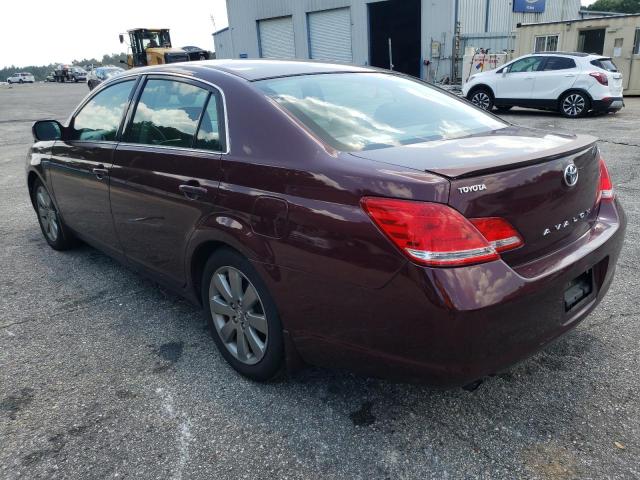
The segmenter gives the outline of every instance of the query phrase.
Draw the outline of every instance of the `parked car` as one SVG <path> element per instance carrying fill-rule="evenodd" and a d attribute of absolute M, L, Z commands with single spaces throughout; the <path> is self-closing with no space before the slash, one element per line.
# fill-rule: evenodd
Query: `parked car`
<path fill-rule="evenodd" d="M 225 359 L 241 374 L 265 381 L 302 362 L 350 369 L 361 373 L 447 385 L 465 385 L 525 358 L 577 325 L 602 299 L 611 285 L 627 222 L 595 138 L 516 127 L 434 87 L 407 76 L 363 67 L 308 62 L 225 60 L 134 69 L 110 79 L 82 102 L 65 125 L 48 119 L 33 124 L 35 141 L 26 164 L 29 192 L 47 243 L 56 250 L 68 249 L 80 238 L 203 306 L 215 341 Z"/>
<path fill-rule="evenodd" d="M 547 52 L 522 56 L 497 69 L 472 75 L 463 87 L 463 95 L 475 105 L 486 110 L 492 110 L 494 106 L 501 112 L 516 106 L 558 111 L 565 116 L 573 118 L 584 116 L 588 111 L 605 112 L 615 112 L 624 107 L 622 77 L 612 60 L 607 57 L 582 53 Z"/>
<path fill-rule="evenodd" d="M 182 46 L 182 50 L 186 52 L 190 61 L 205 60 L 209 60 L 211 57 L 211 52 L 208 51 L 196 46 Z"/>
<path fill-rule="evenodd" d="M 80 67 L 75 66 L 70 68 L 70 80 L 71 80 L 77 83 L 80 82 L 85 82 L 87 79 L 87 71 L 84 69 Z"/>
<path fill-rule="evenodd" d="M 31 73 L 25 72 L 21 72 L 19 73 L 15 73 L 7 78 L 7 83 L 11 84 L 14 83 L 34 83 L 35 81 L 34 77 Z"/>
<path fill-rule="evenodd" d="M 89 90 L 93 90 L 96 86 L 105 80 L 119 74 L 123 73 L 125 70 L 119 67 L 111 66 L 104 66 L 92 69 L 89 73 L 87 77 L 87 82 Z"/>

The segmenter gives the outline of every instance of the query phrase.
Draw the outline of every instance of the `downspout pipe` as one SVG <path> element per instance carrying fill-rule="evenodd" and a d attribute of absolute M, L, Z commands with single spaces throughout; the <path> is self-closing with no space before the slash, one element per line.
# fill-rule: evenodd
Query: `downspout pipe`
<path fill-rule="evenodd" d="M 485 0 L 485 24 L 484 29 L 485 33 L 489 31 L 489 26 L 490 6 L 490 0 Z"/>
<path fill-rule="evenodd" d="M 457 28 L 459 17 L 459 0 L 455 0 L 454 5 L 454 20 L 452 34 L 452 46 L 451 61 L 450 82 L 454 82 L 456 80 L 455 76 L 456 64 L 457 60 L 456 55 L 456 36 Z"/>

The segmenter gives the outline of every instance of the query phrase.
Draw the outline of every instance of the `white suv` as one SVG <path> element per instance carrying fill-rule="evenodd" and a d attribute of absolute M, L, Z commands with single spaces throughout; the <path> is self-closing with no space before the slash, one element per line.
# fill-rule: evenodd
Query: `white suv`
<path fill-rule="evenodd" d="M 526 107 L 558 111 L 567 117 L 581 117 L 589 111 L 614 112 L 624 107 L 622 91 L 622 76 L 610 58 L 583 53 L 545 52 L 523 56 L 508 63 L 498 69 L 475 74 L 470 77 L 463 87 L 463 95 L 475 105 L 489 111 L 495 106 L 500 111 L 505 111 L 514 106 Z"/>
<path fill-rule="evenodd" d="M 7 82 L 10 84 L 15 83 L 34 83 L 35 81 L 34 77 L 31 73 L 25 72 L 21 72 L 23 73 L 15 73 L 11 76 L 7 78 Z"/>

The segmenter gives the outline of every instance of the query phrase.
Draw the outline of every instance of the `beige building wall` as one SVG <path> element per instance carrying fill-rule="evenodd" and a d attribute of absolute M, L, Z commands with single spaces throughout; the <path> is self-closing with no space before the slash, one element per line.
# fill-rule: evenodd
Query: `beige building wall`
<path fill-rule="evenodd" d="M 640 54 L 634 53 L 634 40 L 636 40 L 636 30 L 640 29 L 640 15 L 631 15 L 629 16 L 609 17 L 594 19 L 586 19 L 577 21 L 522 25 L 516 30 L 515 57 L 534 52 L 536 36 L 553 35 L 558 35 L 557 51 L 564 51 L 573 52 L 578 50 L 579 31 L 605 28 L 605 35 L 603 55 L 611 57 L 623 76 L 624 95 L 640 95 Z"/>

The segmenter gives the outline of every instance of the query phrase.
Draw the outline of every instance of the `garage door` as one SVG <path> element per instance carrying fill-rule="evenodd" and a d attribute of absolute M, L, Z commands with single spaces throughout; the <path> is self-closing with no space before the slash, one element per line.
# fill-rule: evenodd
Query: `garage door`
<path fill-rule="evenodd" d="M 346 63 L 352 63 L 351 17 L 349 8 L 341 8 L 337 9 L 308 13 L 308 20 L 310 51 L 310 59 L 327 60 Z"/>
<path fill-rule="evenodd" d="M 295 57 L 294 35 L 292 17 L 288 16 L 258 21 L 259 36 L 260 42 L 260 56 L 263 58 L 286 59 Z"/>

